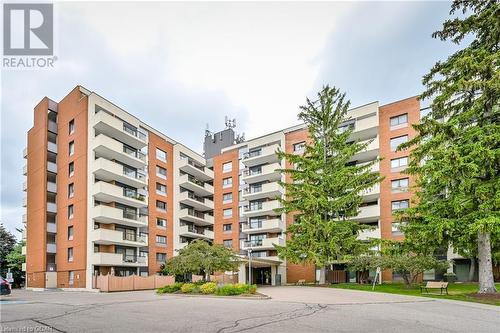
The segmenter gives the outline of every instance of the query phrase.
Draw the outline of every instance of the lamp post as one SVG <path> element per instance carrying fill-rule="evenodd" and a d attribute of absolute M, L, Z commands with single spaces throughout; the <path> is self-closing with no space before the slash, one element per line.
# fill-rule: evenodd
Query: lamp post
<path fill-rule="evenodd" d="M 252 255 L 251 257 L 252 251 L 252 249 L 250 246 L 247 251 L 248 251 L 249 263 L 249 285 L 253 284 L 252 283 L 252 276 L 251 265 Z M 250 245 L 251 246 L 251 242 Z"/>

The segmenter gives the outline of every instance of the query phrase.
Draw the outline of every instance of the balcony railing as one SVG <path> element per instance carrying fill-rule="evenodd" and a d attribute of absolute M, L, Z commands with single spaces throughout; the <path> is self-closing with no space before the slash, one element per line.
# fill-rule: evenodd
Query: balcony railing
<path fill-rule="evenodd" d="M 129 169 L 125 167 L 123 167 L 123 174 L 128 177 L 129 177 L 142 181 L 146 181 L 146 175 L 145 173 L 134 170 Z"/>
<path fill-rule="evenodd" d="M 260 156 L 262 153 L 262 149 L 258 149 L 260 150 L 256 150 L 249 152 L 248 152 L 243 155 L 243 159 L 244 159 Z"/>
<path fill-rule="evenodd" d="M 250 176 L 259 175 L 263 173 L 262 167 L 258 167 L 260 168 L 251 169 L 247 169 L 243 171 L 244 176 Z"/>
<path fill-rule="evenodd" d="M 123 123 L 123 129 L 125 132 L 130 134 L 138 138 L 143 141 L 146 141 L 147 137 L 145 133 L 142 132 L 135 128 L 133 128 L 129 125 L 125 123 Z"/>
<path fill-rule="evenodd" d="M 248 188 L 247 187 L 244 191 L 245 194 L 249 194 L 262 192 L 262 185 L 257 185 L 259 186 L 252 186 Z"/>
<path fill-rule="evenodd" d="M 191 225 L 188 225 L 187 227 L 187 231 L 190 232 L 203 235 L 204 233 L 204 229 L 200 228 L 197 228 Z"/>
<path fill-rule="evenodd" d="M 201 181 L 197 179 L 193 176 L 192 175 L 188 175 L 188 181 L 197 185 L 198 185 L 202 187 L 204 187 L 204 182 Z"/>
<path fill-rule="evenodd" d="M 253 247 L 262 246 L 263 244 L 263 239 L 259 239 L 255 240 L 245 241 L 244 244 L 245 247 Z"/>
<path fill-rule="evenodd" d="M 141 194 L 138 194 L 137 191 L 126 188 L 123 188 L 123 196 L 141 201 L 145 201 L 145 196 Z"/>
<path fill-rule="evenodd" d="M 123 240 L 146 243 L 146 236 L 142 235 L 131 234 L 123 232 Z"/>
<path fill-rule="evenodd" d="M 139 221 L 140 217 L 147 216 L 147 214 L 141 213 L 131 212 L 123 210 L 123 218 Z"/>
<path fill-rule="evenodd" d="M 192 159 L 188 158 L 187 159 L 187 163 L 192 166 L 198 169 L 203 172 L 205 171 L 205 167 L 203 166 L 201 166 L 195 163 Z"/>
<path fill-rule="evenodd" d="M 263 207 L 263 203 L 261 202 L 257 202 L 259 203 L 254 203 L 250 205 L 245 206 L 245 210 L 246 212 L 251 211 L 261 210 Z"/>
<path fill-rule="evenodd" d="M 201 203 L 204 203 L 205 201 L 206 200 L 202 197 L 197 196 L 193 193 L 192 192 L 188 192 L 188 198 L 195 200 Z"/>
<path fill-rule="evenodd" d="M 205 213 L 198 211 L 195 210 L 191 208 L 188 208 L 188 215 L 189 215 L 199 218 L 204 219 L 205 217 Z"/>
<path fill-rule="evenodd" d="M 147 257 L 140 256 L 136 255 L 123 254 L 123 262 L 128 263 L 145 263 Z"/>
<path fill-rule="evenodd" d="M 133 157 L 140 159 L 144 161 L 146 159 L 146 155 L 143 153 L 141 151 L 132 149 L 124 145 L 123 148 L 123 152 Z"/>

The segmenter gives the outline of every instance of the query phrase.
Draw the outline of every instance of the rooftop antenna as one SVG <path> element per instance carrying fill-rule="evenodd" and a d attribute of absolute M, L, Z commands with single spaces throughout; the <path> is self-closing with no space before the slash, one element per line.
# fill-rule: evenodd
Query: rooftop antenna
<path fill-rule="evenodd" d="M 236 121 L 235 117 L 234 119 L 229 119 L 228 116 L 225 116 L 225 125 L 227 129 L 232 129 L 236 127 Z"/>
<path fill-rule="evenodd" d="M 209 129 L 209 125 L 210 124 L 206 123 L 205 135 L 206 137 L 208 136 L 212 136 L 212 133 Z"/>

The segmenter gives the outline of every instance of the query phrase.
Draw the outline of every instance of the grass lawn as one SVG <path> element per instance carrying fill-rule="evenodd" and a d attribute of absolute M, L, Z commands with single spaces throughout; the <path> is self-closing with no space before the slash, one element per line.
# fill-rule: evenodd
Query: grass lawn
<path fill-rule="evenodd" d="M 500 294 L 492 297 L 479 297 L 475 296 L 478 290 L 478 285 L 473 283 L 450 283 L 448 286 L 448 291 L 449 295 L 439 295 L 439 290 L 428 290 L 431 292 L 436 292 L 437 294 L 421 294 L 419 286 L 414 286 L 407 288 L 403 283 L 384 283 L 380 285 L 376 284 L 374 292 L 380 292 L 398 294 L 404 295 L 417 296 L 448 299 L 488 304 L 500 306 Z M 372 285 L 352 283 L 343 283 L 339 284 L 333 284 L 329 287 L 335 288 L 359 290 L 372 292 Z M 496 283 L 496 287 L 500 292 L 500 283 Z"/>

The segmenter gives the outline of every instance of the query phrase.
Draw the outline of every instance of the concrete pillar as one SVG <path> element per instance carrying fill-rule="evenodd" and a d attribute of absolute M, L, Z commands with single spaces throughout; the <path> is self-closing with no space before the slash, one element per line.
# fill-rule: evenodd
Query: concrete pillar
<path fill-rule="evenodd" d="M 276 284 L 276 280 L 275 280 L 277 272 L 277 266 L 275 265 L 271 265 L 271 283 L 274 287 Z"/>
<path fill-rule="evenodd" d="M 240 283 L 245 284 L 246 282 L 246 265 L 247 264 L 243 263 L 239 265 L 238 278 L 238 283 Z"/>

